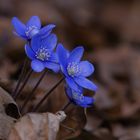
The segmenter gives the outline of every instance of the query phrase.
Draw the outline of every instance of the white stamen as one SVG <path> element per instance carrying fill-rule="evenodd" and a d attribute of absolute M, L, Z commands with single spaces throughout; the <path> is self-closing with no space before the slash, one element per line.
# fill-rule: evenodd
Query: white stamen
<path fill-rule="evenodd" d="M 68 64 L 67 69 L 69 75 L 73 77 L 74 76 L 80 72 L 80 70 L 78 64 L 74 62 L 72 62 Z"/>
<path fill-rule="evenodd" d="M 84 96 L 81 94 L 79 94 L 74 91 L 72 91 L 72 98 L 76 100 L 83 101 L 84 100 Z"/>
<path fill-rule="evenodd" d="M 36 58 L 43 61 L 48 60 L 50 56 L 50 52 L 48 51 L 49 50 L 44 47 L 40 47 L 37 51 L 36 54 Z"/>

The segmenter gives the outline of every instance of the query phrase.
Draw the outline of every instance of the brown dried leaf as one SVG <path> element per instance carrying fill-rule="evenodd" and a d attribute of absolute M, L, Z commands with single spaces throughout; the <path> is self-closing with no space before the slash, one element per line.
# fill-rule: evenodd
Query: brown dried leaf
<path fill-rule="evenodd" d="M 9 140 L 55 140 L 57 133 L 59 129 L 59 124 L 62 118 L 62 121 L 65 117 L 65 114 L 63 119 L 63 116 L 61 119 L 60 115 L 62 114 L 55 114 L 57 115 L 50 113 L 41 113 L 39 114 L 35 113 L 31 113 L 22 117 L 15 125 L 11 131 L 9 136 L 8 139 Z"/>
<path fill-rule="evenodd" d="M 61 129 L 58 138 L 60 138 L 62 140 L 62 138 L 73 137 L 79 135 L 81 131 L 84 127 L 86 122 L 86 118 L 85 114 L 84 109 L 80 108 L 76 108 L 76 106 L 71 105 L 67 111 L 68 111 L 67 116 L 68 116 L 66 120 L 64 123 L 66 127 L 70 127 L 75 131 L 70 131 L 67 129 Z M 58 86 L 40 107 L 39 110 L 41 112 L 50 112 L 54 113 L 61 109 L 65 104 L 67 101 L 67 97 L 64 92 L 64 85 L 62 82 L 61 85 Z M 37 104 L 39 100 L 43 97 L 45 93 L 47 93 L 54 84 L 55 86 L 56 81 L 57 81 L 61 78 L 59 78 L 54 75 L 47 73 L 47 75 L 42 81 L 36 92 L 34 99 L 33 97 L 32 99 L 26 107 L 24 111 L 24 113 L 25 113 L 31 110 L 32 107 Z M 22 106 L 22 102 L 21 101 L 25 100 L 26 94 L 27 96 L 30 92 L 28 91 L 30 91 L 37 81 L 39 77 L 36 77 L 40 75 L 36 75 L 32 76 L 29 83 L 26 87 L 25 89 L 25 93 L 22 94 L 22 98 L 17 98 L 19 99 L 18 101 Z"/>
<path fill-rule="evenodd" d="M 13 126 L 15 121 L 16 121 L 16 119 L 20 117 L 19 111 L 17 105 L 10 95 L 4 90 L 0 87 L 0 139 L 6 139 L 8 136 L 12 126 Z"/>
<path fill-rule="evenodd" d="M 81 131 L 84 127 L 86 123 L 86 118 L 84 109 L 79 107 L 75 107 L 73 108 L 73 107 L 68 110 L 67 117 L 61 124 L 60 130 L 57 137 L 57 140 L 63 140 L 71 138 L 78 136 L 81 132 Z"/>

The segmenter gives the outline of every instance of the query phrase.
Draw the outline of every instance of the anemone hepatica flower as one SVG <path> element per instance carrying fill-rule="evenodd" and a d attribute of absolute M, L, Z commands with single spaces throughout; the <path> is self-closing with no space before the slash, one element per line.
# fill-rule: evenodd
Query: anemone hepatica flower
<path fill-rule="evenodd" d="M 46 36 L 50 34 L 52 30 L 55 26 L 56 25 L 50 24 L 48 25 L 42 28 L 41 29 L 41 24 L 40 20 L 38 16 L 32 16 L 26 24 L 22 23 L 17 17 L 13 17 L 12 19 L 12 23 L 15 29 L 15 32 L 16 34 L 24 39 L 29 40 L 35 35 L 39 33 L 39 34 L 44 35 Z"/>
<path fill-rule="evenodd" d="M 69 87 L 67 86 L 65 90 L 66 91 L 66 95 L 67 95 L 70 101 L 71 102 L 76 105 L 83 107 L 89 107 L 93 106 L 94 100 L 92 97 L 84 96 L 83 94 L 83 90 L 80 86 L 79 89 L 79 91 L 75 91 Z"/>
<path fill-rule="evenodd" d="M 50 34 L 48 37 L 43 40 L 38 35 L 34 37 L 33 38 L 31 41 L 31 45 L 30 47 L 27 43 L 25 46 L 25 51 L 28 57 L 32 60 L 31 65 L 32 69 L 36 72 L 40 72 L 44 70 L 44 68 L 47 68 L 53 70 L 54 72 L 58 72 L 60 68 L 58 62 L 57 54 L 53 51 L 56 46 L 57 42 L 57 38 L 55 34 Z"/>
<path fill-rule="evenodd" d="M 86 78 L 87 77 L 91 75 L 94 71 L 94 67 L 93 66 L 90 62 L 86 61 L 80 61 L 83 55 L 84 49 L 83 47 L 79 47 L 75 48 L 72 52 L 68 53 L 68 51 L 64 48 L 62 44 L 58 44 L 57 48 L 57 52 L 59 61 L 61 68 L 62 71 L 65 77 L 66 81 L 70 88 L 76 91 L 79 91 L 79 87 L 77 86 L 80 86 L 84 88 L 91 89 L 89 90 L 95 91 L 97 88 L 95 84 Z"/>

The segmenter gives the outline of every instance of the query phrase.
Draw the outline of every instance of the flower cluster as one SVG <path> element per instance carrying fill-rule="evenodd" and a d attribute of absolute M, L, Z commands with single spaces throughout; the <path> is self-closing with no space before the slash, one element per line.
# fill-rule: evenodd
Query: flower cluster
<path fill-rule="evenodd" d="M 31 67 L 34 72 L 41 72 L 45 69 L 49 69 L 56 73 L 58 73 L 58 72 L 62 73 L 65 79 L 66 83 L 65 90 L 68 97 L 71 102 L 76 105 L 83 107 L 89 107 L 93 105 L 94 100 L 92 97 L 88 97 L 83 94 L 84 89 L 88 89 L 92 91 L 96 91 L 97 90 L 97 86 L 91 81 L 87 78 L 93 74 L 94 70 L 94 66 L 88 61 L 81 61 L 84 52 L 84 48 L 81 46 L 76 47 L 75 49 L 70 52 L 70 51 L 66 49 L 63 45 L 57 42 L 57 37 L 52 31 L 55 26 L 54 24 L 50 24 L 46 26 L 41 28 L 41 24 L 40 20 L 38 16 L 32 16 L 26 24 L 23 24 L 18 18 L 14 17 L 12 20 L 12 24 L 14 27 L 14 33 L 18 36 L 22 38 L 28 42 L 25 45 L 25 51 L 27 56 L 31 61 Z"/>

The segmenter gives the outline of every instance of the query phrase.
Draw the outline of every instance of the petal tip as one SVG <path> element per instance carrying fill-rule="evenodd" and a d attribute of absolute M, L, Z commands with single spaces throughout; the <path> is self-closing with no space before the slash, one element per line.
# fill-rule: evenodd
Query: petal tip
<path fill-rule="evenodd" d="M 31 63 L 31 66 L 34 71 L 38 73 L 43 71 L 45 67 L 43 64 L 42 62 L 41 64 L 41 62 L 37 60 L 33 60 Z"/>

